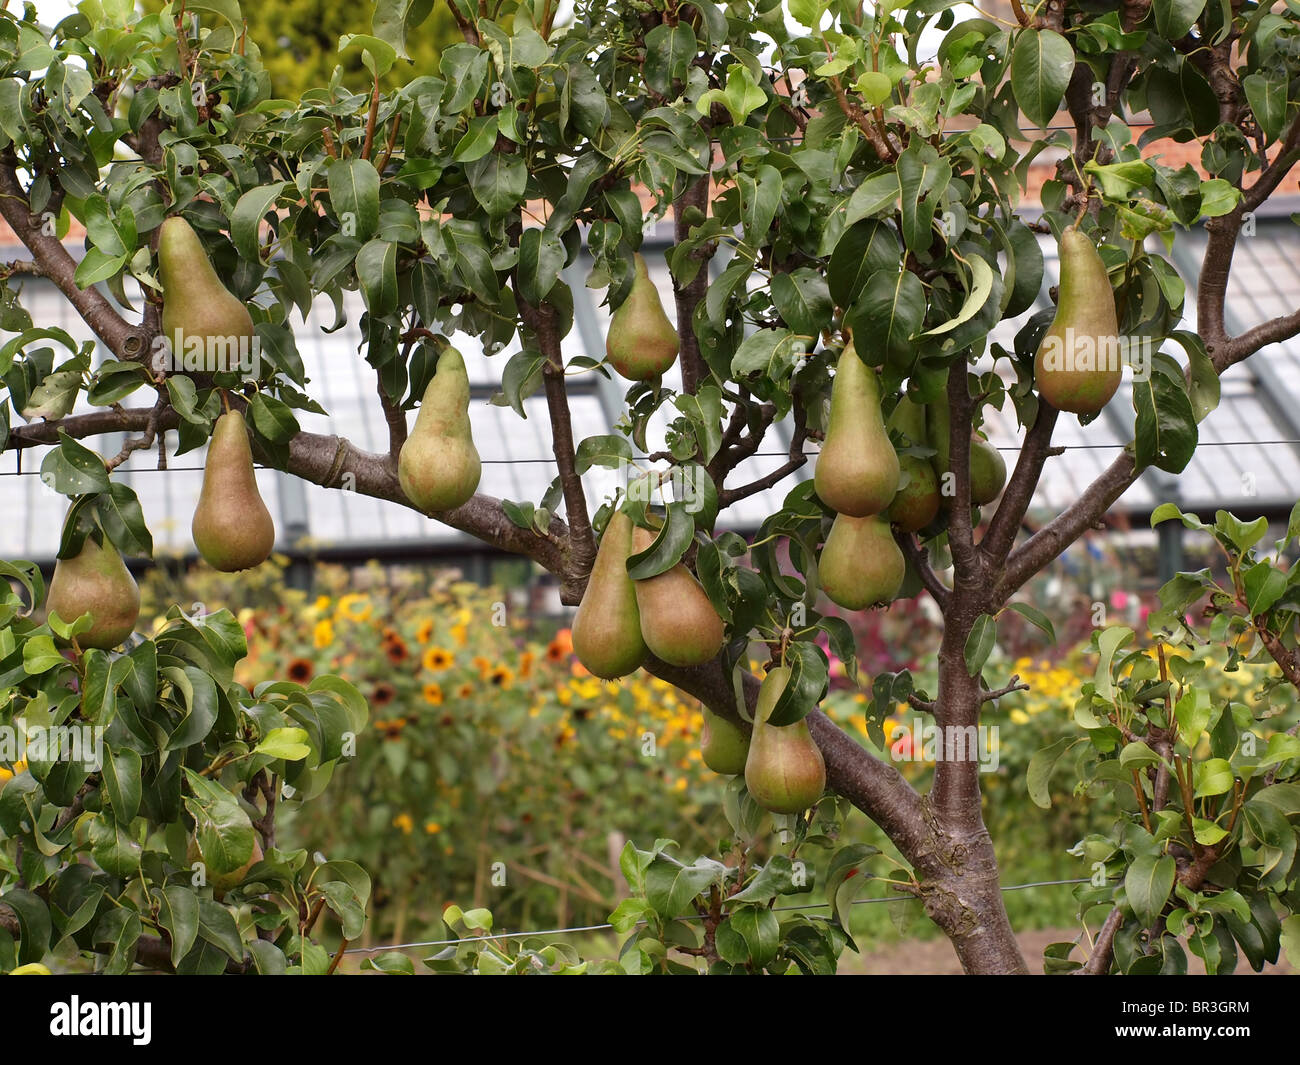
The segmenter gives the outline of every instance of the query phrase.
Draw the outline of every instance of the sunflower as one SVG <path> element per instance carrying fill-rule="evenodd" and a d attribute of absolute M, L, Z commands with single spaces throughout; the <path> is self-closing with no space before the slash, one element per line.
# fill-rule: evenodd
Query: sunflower
<path fill-rule="evenodd" d="M 422 662 L 425 669 L 431 672 L 441 672 L 451 667 L 454 663 L 454 658 L 450 651 L 440 647 L 435 646 L 429 648 L 423 653 Z"/>
<path fill-rule="evenodd" d="M 433 620 L 427 619 L 420 623 L 416 632 L 416 638 L 418 643 L 423 644 L 428 643 L 432 635 L 433 629 Z"/>
<path fill-rule="evenodd" d="M 492 669 L 487 679 L 491 685 L 500 688 L 509 689 L 512 685 L 514 679 L 514 675 L 510 669 L 504 665 L 499 665 Z"/>
<path fill-rule="evenodd" d="M 469 700 L 473 695 L 475 690 L 472 684 L 466 683 L 460 686 L 457 690 L 457 698 L 461 700 Z"/>
<path fill-rule="evenodd" d="M 409 656 L 407 644 L 399 636 L 394 633 L 393 638 L 385 640 L 384 645 L 385 654 L 390 662 L 395 665 L 399 665 L 406 661 Z"/>
<path fill-rule="evenodd" d="M 423 685 L 423 696 L 426 702 L 434 706 L 440 706 L 443 702 L 443 694 L 441 686 L 439 684 L 431 682 Z"/>
<path fill-rule="evenodd" d="M 387 682 L 380 682 L 375 688 L 371 696 L 371 705 L 378 707 L 388 706 L 396 697 L 397 693 L 396 688 L 391 684 Z"/>
<path fill-rule="evenodd" d="M 363 622 L 369 619 L 372 613 L 372 608 L 368 596 L 357 594 L 348 594 L 340 598 L 337 609 L 338 614 L 354 622 Z"/>
<path fill-rule="evenodd" d="M 334 642 L 334 629 L 331 621 L 327 618 L 319 621 L 314 625 L 313 638 L 316 649 L 323 649 Z"/>
<path fill-rule="evenodd" d="M 289 664 L 287 670 L 288 680 L 298 684 L 306 684 L 314 674 L 314 666 L 312 662 L 304 658 L 295 658 Z"/>
<path fill-rule="evenodd" d="M 565 660 L 572 652 L 573 647 L 570 629 L 561 629 L 547 647 L 546 655 L 548 662 L 557 663 Z"/>

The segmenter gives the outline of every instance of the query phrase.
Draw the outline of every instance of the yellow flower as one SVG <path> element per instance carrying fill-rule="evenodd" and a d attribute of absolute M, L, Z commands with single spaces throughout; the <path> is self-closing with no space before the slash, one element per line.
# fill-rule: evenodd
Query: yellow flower
<path fill-rule="evenodd" d="M 329 596 L 321 595 L 317 599 L 313 605 L 313 609 L 318 613 L 323 613 L 328 611 L 332 602 Z"/>
<path fill-rule="evenodd" d="M 454 662 L 454 657 L 448 650 L 435 646 L 429 648 L 423 653 L 422 662 L 425 669 L 435 673 L 448 669 Z"/>
<path fill-rule="evenodd" d="M 678 778 L 673 785 L 673 790 L 677 792 L 682 792 L 686 790 L 688 785 L 685 778 Z"/>
<path fill-rule="evenodd" d="M 461 685 L 457 691 L 457 697 L 462 701 L 470 699 L 474 693 L 474 687 L 470 684 L 466 683 Z"/>
<path fill-rule="evenodd" d="M 472 658 L 472 663 L 478 670 L 482 679 L 487 680 L 491 674 L 492 668 L 491 662 L 483 656 L 479 655 Z"/>
<path fill-rule="evenodd" d="M 463 624 L 456 624 L 451 627 L 450 632 L 458 647 L 465 647 L 467 643 L 467 627 Z"/>
<path fill-rule="evenodd" d="M 369 619 L 372 613 L 372 609 L 368 595 L 349 594 L 341 597 L 339 601 L 337 611 L 339 615 L 345 617 L 354 622 L 363 622 Z"/>
<path fill-rule="evenodd" d="M 436 834 L 442 832 L 442 826 L 436 822 L 431 821 L 426 823 L 424 827 L 427 834 Z"/>
<path fill-rule="evenodd" d="M 442 705 L 443 701 L 443 694 L 440 684 L 430 682 L 423 686 L 423 694 L 425 701 L 431 705 L 438 706 Z"/>
<path fill-rule="evenodd" d="M 514 675 L 510 669 L 504 665 L 499 665 L 493 668 L 488 678 L 489 682 L 496 687 L 507 689 L 511 687 L 514 679 Z"/>
<path fill-rule="evenodd" d="M 417 641 L 422 644 L 427 643 L 431 637 L 433 629 L 433 621 L 427 619 L 421 623 L 417 629 L 416 636 Z"/>
<path fill-rule="evenodd" d="M 1028 714 L 1023 710 L 1017 708 L 1011 710 L 1009 716 L 1012 723 L 1019 725 L 1023 725 L 1029 723 L 1030 719 Z"/>
<path fill-rule="evenodd" d="M 333 643 L 334 639 L 334 631 L 332 623 L 328 618 L 317 621 L 313 631 L 314 644 L 317 649 L 322 649 Z"/>
<path fill-rule="evenodd" d="M 392 825 L 401 829 L 402 833 L 408 835 L 412 833 L 414 826 L 414 821 L 408 813 L 403 813 L 396 816 L 392 821 Z"/>

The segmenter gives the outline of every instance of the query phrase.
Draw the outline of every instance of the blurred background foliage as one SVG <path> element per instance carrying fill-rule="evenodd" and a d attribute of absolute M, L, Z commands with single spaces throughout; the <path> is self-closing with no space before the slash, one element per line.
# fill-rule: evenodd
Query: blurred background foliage
<path fill-rule="evenodd" d="M 366 91 L 371 86 L 371 76 L 363 67 L 360 48 L 353 48 L 339 56 L 338 39 L 345 34 L 370 34 L 373 5 L 369 2 L 334 3 L 323 0 L 260 0 L 242 6 L 250 39 L 258 42 L 262 63 L 271 78 L 273 97 L 297 100 L 305 90 L 327 85 L 336 66 L 342 65 L 344 85 L 355 91 Z M 464 40 L 447 5 L 438 3 L 408 43 L 411 61 L 399 59 L 393 69 L 380 80 L 384 91 L 397 89 L 416 77 L 437 72 L 439 56 L 447 46 Z M 141 0 L 145 12 L 159 12 L 166 6 L 161 0 Z"/>

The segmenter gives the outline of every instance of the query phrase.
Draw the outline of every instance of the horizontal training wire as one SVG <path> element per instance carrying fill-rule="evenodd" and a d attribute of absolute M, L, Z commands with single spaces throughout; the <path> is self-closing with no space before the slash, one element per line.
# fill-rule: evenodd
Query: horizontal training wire
<path fill-rule="evenodd" d="M 1277 439 L 1273 440 L 1205 441 L 1198 443 L 1197 448 L 1216 447 L 1300 445 L 1300 439 Z M 133 473 L 176 472 L 203 472 L 204 466 L 177 467 L 171 466 L 161 469 L 151 466 L 134 466 L 122 465 L 117 470 Z M 513 459 L 481 459 L 483 465 L 555 464 L 555 458 L 540 457 Z M 1117 443 L 1096 444 L 1056 445 L 1066 451 L 1114 449 L 1122 450 L 1130 445 Z M 25 476 L 40 476 L 40 470 L 0 471 L 0 477 Z M 770 457 L 789 458 L 788 451 L 774 452 L 755 452 L 750 458 Z M 1022 450 L 1022 445 L 995 445 L 995 449 L 1000 451 L 1015 452 Z M 648 456 L 633 456 L 632 461 L 639 462 L 649 461 Z M 814 458 L 820 452 L 804 452 L 801 457 Z M 256 468 L 278 472 L 273 467 L 257 466 Z"/>
<path fill-rule="evenodd" d="M 614 925 L 606 923 L 597 925 L 524 932 L 505 932 L 454 940 L 426 941 L 346 949 L 343 954 L 372 954 L 378 952 L 456 945 L 476 941 L 490 941 L 585 932 L 613 930 Z M 1082 884 L 1091 882 L 1089 878 L 1037 882 L 1015 885 L 1000 886 L 1000 890 L 1005 892 L 1050 886 Z M 886 897 L 854 900 L 851 904 L 855 906 L 884 903 L 895 903 L 915 901 L 914 897 Z M 828 908 L 829 903 L 817 903 L 772 908 L 774 913 Z M 699 915 L 683 915 L 680 920 L 696 921 L 704 919 Z"/>

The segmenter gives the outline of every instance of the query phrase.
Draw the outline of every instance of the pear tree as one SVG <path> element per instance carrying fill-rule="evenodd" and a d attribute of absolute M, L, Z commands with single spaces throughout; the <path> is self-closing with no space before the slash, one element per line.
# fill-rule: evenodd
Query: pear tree
<path fill-rule="evenodd" d="M 461 34 L 432 67 L 409 67 L 435 4 L 377 0 L 371 33 L 341 39 L 340 55 L 361 58 L 371 87 L 357 92 L 337 76 L 291 101 L 277 98 L 232 0 L 140 13 L 126 0 L 88 0 L 56 27 L 0 11 L 0 213 L 31 256 L 3 268 L 0 447 L 37 463 L 73 507 L 61 560 L 89 541 L 147 557 L 151 543 L 134 496 L 111 472 L 163 439 L 183 451 L 203 444 L 227 406 L 244 415 L 258 460 L 289 475 L 408 506 L 550 572 L 579 618 L 574 644 L 600 674 L 642 666 L 695 698 L 749 743 L 744 793 L 807 834 L 809 806 L 853 808 L 881 828 L 906 863 L 909 888 L 972 974 L 1027 971 L 1008 917 L 976 759 L 941 760 L 922 791 L 822 714 L 831 654 L 871 691 L 870 730 L 902 700 L 945 730 L 975 729 L 984 709 L 1022 685 L 988 667 L 998 628 L 1020 590 L 1099 520 L 1146 469 L 1185 470 L 1223 374 L 1267 345 L 1300 334 L 1300 311 L 1229 334 L 1225 314 L 1234 250 L 1265 203 L 1295 178 L 1300 124 L 1288 87 L 1299 70 L 1300 15 L 1288 4 L 1013 2 L 1005 20 L 947 0 L 867 8 L 840 0 L 578 2 L 564 23 L 553 0 L 437 0 Z M 310 863 L 273 847 L 279 783 L 315 795 L 365 711 L 343 680 L 240 692 L 228 673 L 243 644 L 229 617 L 183 619 L 123 654 L 76 647 L 76 618 L 34 621 L 43 594 L 29 564 L 13 562 L 0 665 L 11 708 L 94 721 L 116 707 L 105 769 L 74 779 L 41 765 L 0 791 L 0 960 L 27 961 L 51 930 L 109 947 L 115 967 L 141 958 L 185 972 L 264 964 L 328 968 L 311 941 L 292 947 L 288 904 L 254 936 L 209 895 L 180 898 L 186 823 L 210 844 L 234 836 L 222 873 L 264 854 L 248 873 L 270 897 L 325 901 L 352 931 L 368 890 L 358 870 Z M 1242 805 L 1267 791 L 1278 814 L 1216 818 L 1208 795 L 1169 787 L 1177 740 L 1157 714 L 1149 763 L 1127 735 L 1092 735 L 1102 765 L 1126 750 L 1140 797 L 1088 906 L 1105 914 L 1105 933 L 1054 965 L 1143 972 L 1148 929 L 1194 926 L 1218 944 L 1276 939 L 1264 913 L 1295 899 L 1292 866 L 1241 876 L 1222 915 L 1206 899 L 1238 851 L 1260 852 L 1253 824 L 1295 854 L 1294 806 L 1282 810 L 1295 759 L 1235 772 Z M 478 337 L 498 368 L 501 406 L 545 395 L 555 476 L 527 501 L 477 493 L 477 454 L 447 497 L 403 471 L 409 412 L 425 398 L 458 427 L 463 411 L 436 387 L 455 335 Z M 160 274 L 158 238 L 177 215 L 187 220 L 269 356 L 258 376 L 151 361 L 184 284 Z M 378 453 L 300 427 L 295 412 L 317 409 L 293 339 L 317 296 L 342 309 L 345 290 L 361 292 L 363 349 L 389 445 Z M 1087 423 L 1116 392 L 1124 338 L 1156 352 L 1133 390 L 1134 438 L 1075 500 L 1030 535 L 1023 524 L 1065 411 Z M 859 678 L 851 628 L 819 607 L 822 592 L 849 609 L 885 609 L 896 595 L 930 596 L 943 614 L 936 691 L 919 691 L 906 671 Z M 609 435 L 575 440 L 568 382 L 581 372 L 618 381 L 627 413 Z M 606 357 L 574 348 L 574 293 L 562 271 L 582 254 L 613 316 Z M 23 309 L 24 276 L 48 278 L 99 339 L 106 362 Z M 672 306 L 650 300 L 641 241 L 648 221 L 671 225 Z M 787 493 L 750 543 L 727 528 L 729 508 L 773 488 Z M 1197 292 L 1187 293 L 1166 252 L 1193 225 L 1205 232 Z M 833 966 L 844 931 L 827 922 L 798 941 L 806 967 Z M 1063 274 L 1056 310 L 1031 312 L 1045 290 L 1040 237 L 1061 242 Z M 642 464 L 618 498 L 588 499 L 585 470 Z M 1019 425 L 1020 447 L 1009 471 L 982 429 L 992 409 Z M 1127 696 L 1150 712 L 1142 672 L 1085 693 L 1115 708 Z M 788 424 L 788 455 L 750 481 L 740 471 Z M 145 889 L 127 908 L 101 906 L 86 890 L 129 896 L 134 875 Z M 98 456 L 80 441 L 124 432 L 123 454 Z M 1026 189 L 1038 158 L 1057 160 L 1035 204 Z M 1169 163 L 1167 148 L 1199 144 L 1199 165 Z M 74 218 L 87 234 L 79 260 L 61 238 Z M 628 858 L 645 881 L 660 848 Z M 1002 322 L 1017 327 L 1010 349 L 989 339 Z M 714 940 L 687 949 L 719 966 Z M 435 458 L 446 449 L 437 433 L 418 439 Z M 756 644 L 770 668 L 750 671 Z"/>

